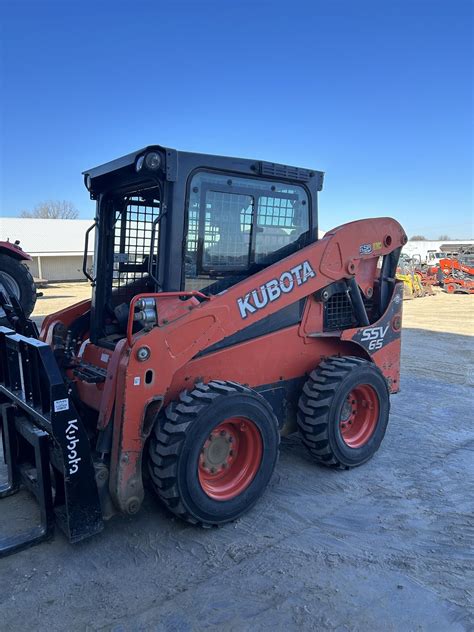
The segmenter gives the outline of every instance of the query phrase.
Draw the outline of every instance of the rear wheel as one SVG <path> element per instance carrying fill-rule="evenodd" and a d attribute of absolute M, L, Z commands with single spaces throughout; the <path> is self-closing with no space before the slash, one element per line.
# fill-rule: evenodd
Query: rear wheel
<path fill-rule="evenodd" d="M 13 294 L 19 301 L 27 318 L 33 311 L 36 301 L 36 289 L 33 278 L 27 267 L 22 262 L 7 255 L 0 254 L 0 290 L 7 294 Z M 4 310 L 0 307 L 0 325 L 8 325 L 9 324 L 5 316 Z"/>
<path fill-rule="evenodd" d="M 370 459 L 378 449 L 384 436 L 388 422 L 390 403 L 387 382 L 379 369 L 372 363 L 356 357 L 344 357 L 325 360 L 310 375 L 299 400 L 297 422 L 304 443 L 316 460 L 327 466 L 339 468 L 346 468 L 358 466 Z"/>
<path fill-rule="evenodd" d="M 208 384 L 197 384 L 193 391 L 181 393 L 179 401 L 170 404 L 162 417 L 158 419 L 150 440 L 149 469 L 152 483 L 158 495 L 168 508 L 182 519 L 205 526 L 218 525 L 236 519 L 254 505 L 265 489 L 271 477 L 278 457 L 279 437 L 278 423 L 269 405 L 262 397 L 252 390 L 232 382 L 213 381 Z"/>

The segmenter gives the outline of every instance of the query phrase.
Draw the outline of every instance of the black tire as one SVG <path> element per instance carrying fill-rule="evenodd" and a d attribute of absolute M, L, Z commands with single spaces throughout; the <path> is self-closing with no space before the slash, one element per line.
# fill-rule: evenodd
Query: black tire
<path fill-rule="evenodd" d="M 198 383 L 192 391 L 182 391 L 179 401 L 171 403 L 157 421 L 150 438 L 149 455 L 149 468 L 152 484 L 157 494 L 170 511 L 185 521 L 207 527 L 219 525 L 236 519 L 252 507 L 263 493 L 271 478 L 278 456 L 280 438 L 277 419 L 268 403 L 256 392 L 239 384 L 216 380 L 206 384 Z M 246 417 L 258 430 L 263 448 L 259 467 L 247 488 L 230 500 L 215 500 L 206 493 L 201 485 L 198 470 L 199 461 L 202 457 L 202 449 L 213 430 L 226 420 L 233 417 Z"/>
<path fill-rule="evenodd" d="M 14 293 L 15 295 L 19 294 L 18 298 L 27 318 L 30 316 L 34 309 L 37 297 L 36 292 L 36 287 L 32 276 L 27 267 L 19 260 L 4 254 L 0 254 L 0 283 L 4 285 L 7 290 Z M 0 325 L 9 325 L 8 321 L 4 315 L 3 310 L 0 311 Z M 17 287 L 14 287 L 9 279 L 13 279 Z"/>
<path fill-rule="evenodd" d="M 390 400 L 387 382 L 378 367 L 368 361 L 355 357 L 334 357 L 323 361 L 310 375 L 304 386 L 298 404 L 297 423 L 304 443 L 313 457 L 320 463 L 329 467 L 344 469 L 358 466 L 368 461 L 379 448 L 385 434 L 389 418 Z M 341 428 L 345 407 L 351 404 L 348 399 L 349 394 L 358 387 L 364 389 L 367 385 L 378 401 L 373 418 L 374 427 L 366 432 L 372 432 L 361 446 L 351 447 L 343 437 Z"/>

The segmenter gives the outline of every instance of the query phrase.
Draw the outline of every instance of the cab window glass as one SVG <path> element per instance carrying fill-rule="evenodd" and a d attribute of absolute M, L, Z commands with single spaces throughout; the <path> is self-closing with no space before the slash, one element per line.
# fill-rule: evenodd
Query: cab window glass
<path fill-rule="evenodd" d="M 191 180 L 188 210 L 188 225 L 185 246 L 185 290 L 206 288 L 211 293 L 215 293 L 257 270 L 289 254 L 303 245 L 309 233 L 309 206 L 306 192 L 303 187 L 256 179 L 232 177 L 208 172 L 198 172 Z"/>
<path fill-rule="evenodd" d="M 254 202 L 252 196 L 211 190 L 207 190 L 205 197 L 204 228 L 203 237 L 202 262 L 201 268 L 208 273 L 240 270 L 247 270 L 249 263 L 251 240 L 251 232 Z"/>
<path fill-rule="evenodd" d="M 277 196 L 259 196 L 256 224 L 257 228 L 255 239 L 255 262 L 264 262 L 268 255 L 296 241 L 302 234 L 308 230 L 308 215 L 307 206 L 299 198 L 298 194 L 288 190 Z"/>

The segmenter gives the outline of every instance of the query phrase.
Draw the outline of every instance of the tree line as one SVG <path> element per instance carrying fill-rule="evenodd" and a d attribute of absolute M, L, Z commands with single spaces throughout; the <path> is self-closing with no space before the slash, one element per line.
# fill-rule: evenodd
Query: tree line
<path fill-rule="evenodd" d="M 422 235 L 415 235 L 410 238 L 411 241 L 425 241 L 429 239 Z M 442 234 L 437 239 L 437 240 L 442 241 L 451 241 L 454 239 L 449 236 L 450 235 Z"/>
<path fill-rule="evenodd" d="M 38 204 L 31 210 L 24 210 L 20 212 L 20 218 L 56 219 L 75 219 L 79 217 L 79 212 L 75 205 L 71 202 L 66 200 L 48 200 Z"/>

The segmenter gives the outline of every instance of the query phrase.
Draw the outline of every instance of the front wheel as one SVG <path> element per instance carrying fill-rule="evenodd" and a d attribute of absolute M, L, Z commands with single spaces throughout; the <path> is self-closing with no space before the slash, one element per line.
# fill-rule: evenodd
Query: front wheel
<path fill-rule="evenodd" d="M 163 417 L 158 419 L 150 440 L 149 463 L 150 477 L 158 496 L 171 511 L 186 521 L 204 526 L 219 525 L 237 518 L 253 506 L 265 490 L 273 472 L 278 457 L 279 443 L 278 423 L 268 403 L 256 392 L 239 384 L 214 380 L 207 384 L 197 384 L 193 390 L 181 393 L 179 401 L 171 403 L 167 408 Z"/>
<path fill-rule="evenodd" d="M 322 362 L 317 369 L 312 372 L 304 386 L 298 405 L 297 423 L 304 443 L 315 459 L 326 466 L 344 469 L 361 465 L 370 459 L 378 449 L 385 434 L 388 422 L 390 405 L 388 385 L 381 371 L 371 362 L 355 357 L 333 357 Z"/>
<path fill-rule="evenodd" d="M 448 293 L 454 294 L 457 290 L 458 289 L 455 283 L 448 283 L 444 285 L 447 292 Z"/>

